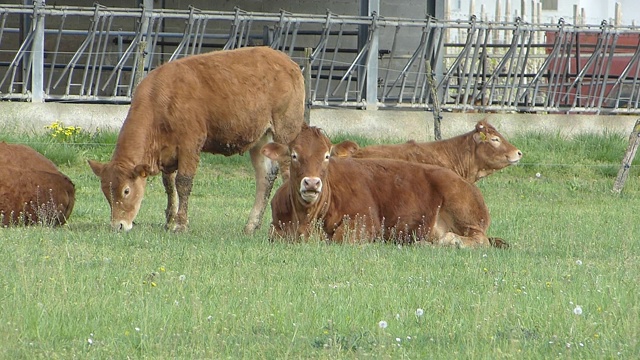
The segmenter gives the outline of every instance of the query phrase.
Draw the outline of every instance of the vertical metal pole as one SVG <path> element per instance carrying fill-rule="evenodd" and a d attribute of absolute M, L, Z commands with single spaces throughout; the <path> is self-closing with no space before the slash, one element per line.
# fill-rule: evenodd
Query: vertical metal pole
<path fill-rule="evenodd" d="M 154 1 L 152 0 L 143 0 L 143 15 L 141 20 L 142 22 L 141 31 L 143 35 L 142 39 L 146 41 L 146 45 L 145 50 L 146 54 L 152 54 L 153 48 L 152 49 L 153 42 L 146 38 L 149 33 L 149 20 L 152 15 L 154 7 L 153 5 Z M 145 58 L 144 67 L 149 70 L 153 56 L 146 56 Z"/>
<path fill-rule="evenodd" d="M 374 30 L 371 34 L 371 39 L 369 39 L 369 30 L 367 25 L 362 25 L 359 30 L 358 41 L 358 48 L 361 49 L 365 46 L 366 42 L 370 41 L 368 52 L 368 57 L 365 64 L 367 69 L 363 69 L 366 73 L 365 78 L 360 80 L 361 71 L 359 75 L 359 81 L 365 81 L 365 90 L 366 110 L 377 110 L 378 105 L 377 94 L 378 72 L 379 60 L 378 62 L 379 40 L 378 31 Z M 360 11 L 362 16 L 372 16 L 372 26 L 377 26 L 376 21 L 377 17 L 380 13 L 380 0 L 360 0 Z"/>
<path fill-rule="evenodd" d="M 44 22 L 45 20 L 43 12 L 45 4 L 45 0 L 34 0 L 34 17 L 35 21 L 34 38 L 32 45 L 32 79 L 31 84 L 32 102 L 36 103 L 40 103 L 44 101 Z"/>
<path fill-rule="evenodd" d="M 304 73 L 303 73 L 305 85 L 305 97 L 304 120 L 307 125 L 311 124 L 310 123 L 310 112 L 312 103 L 311 96 L 311 62 L 312 48 L 305 48 L 304 53 Z"/>

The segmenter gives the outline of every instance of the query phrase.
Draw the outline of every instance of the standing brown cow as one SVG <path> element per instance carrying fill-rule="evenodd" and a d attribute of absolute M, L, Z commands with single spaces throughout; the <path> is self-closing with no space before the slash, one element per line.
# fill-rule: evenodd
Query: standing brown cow
<path fill-rule="evenodd" d="M 256 185 L 256 197 L 245 228 L 245 233 L 252 233 L 259 227 L 277 172 L 277 166 L 260 153 L 261 146 L 271 141 L 287 142 L 295 137 L 304 122 L 304 80 L 298 65 L 283 53 L 267 47 L 254 47 L 195 55 L 165 64 L 150 72 L 135 91 L 129 112 L 120 131 L 116 146 L 110 162 L 104 164 L 89 160 L 93 172 L 101 179 L 101 188 L 111 207 L 111 226 L 117 230 L 130 230 L 141 205 L 147 177 L 161 173 L 168 200 L 166 211 L 166 229 L 177 231 L 186 230 L 188 223 L 188 202 L 201 151 L 228 156 L 249 151 L 255 171 Z"/>
<path fill-rule="evenodd" d="M 23 145 L 0 142 L 0 196 L 0 223 L 4 226 L 15 224 L 31 225 L 35 224 L 48 225 L 63 225 L 71 214 L 75 201 L 75 186 L 68 177 L 59 171 L 53 162 L 30 147 Z"/>
<path fill-rule="evenodd" d="M 360 159 L 331 157 L 331 142 L 317 127 L 306 128 L 288 145 L 274 143 L 266 144 L 261 151 L 273 160 L 281 161 L 287 156 L 290 160 L 290 177 L 277 191 L 272 200 L 272 225 L 270 236 L 296 239 L 300 236 L 308 236 L 316 222 L 326 237 L 334 241 L 368 241 L 383 239 L 404 242 L 418 241 L 462 247 L 490 246 L 503 247 L 509 246 L 501 238 L 487 238 L 486 233 L 490 223 L 489 211 L 478 188 L 448 169 L 440 167 L 387 159 Z"/>
<path fill-rule="evenodd" d="M 522 152 L 510 143 L 491 125 L 485 121 L 479 121 L 473 131 L 445 140 L 431 142 L 419 143 L 412 140 L 402 144 L 374 145 L 361 148 L 355 143 L 348 140 L 336 145 L 333 151 L 336 156 L 351 156 L 355 158 L 388 158 L 441 166 L 452 170 L 470 182 L 474 182 L 510 165 L 516 164 L 523 156 Z"/>

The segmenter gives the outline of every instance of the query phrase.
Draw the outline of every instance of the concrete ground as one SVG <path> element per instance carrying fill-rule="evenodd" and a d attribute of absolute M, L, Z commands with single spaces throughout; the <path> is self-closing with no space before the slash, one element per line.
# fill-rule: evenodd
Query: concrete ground
<path fill-rule="evenodd" d="M 485 118 L 507 137 L 524 132 L 550 132 L 569 137 L 581 133 L 590 133 L 613 132 L 627 135 L 631 132 L 636 120 L 640 116 L 622 115 L 567 115 L 515 114 L 443 113 L 441 131 L 444 139 L 472 130 L 476 121 Z M 433 113 L 423 111 L 406 111 L 384 110 L 373 111 L 346 109 L 334 109 L 314 108 L 311 112 L 311 124 L 322 128 L 330 135 L 340 133 L 366 136 L 371 138 L 428 141 L 433 140 Z M 119 130 L 130 106 L 123 105 L 9 102 L 0 102 L 0 131 L 14 131 L 37 132 L 45 131 L 45 127 L 58 120 L 66 126 L 78 126 L 90 132 L 98 128 Z"/>

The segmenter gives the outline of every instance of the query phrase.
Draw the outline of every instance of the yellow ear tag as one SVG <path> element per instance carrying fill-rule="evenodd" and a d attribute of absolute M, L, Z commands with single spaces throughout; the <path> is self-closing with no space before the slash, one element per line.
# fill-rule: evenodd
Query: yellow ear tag
<path fill-rule="evenodd" d="M 481 141 L 486 141 L 487 139 L 487 135 L 483 132 L 481 132 L 479 133 Z"/>

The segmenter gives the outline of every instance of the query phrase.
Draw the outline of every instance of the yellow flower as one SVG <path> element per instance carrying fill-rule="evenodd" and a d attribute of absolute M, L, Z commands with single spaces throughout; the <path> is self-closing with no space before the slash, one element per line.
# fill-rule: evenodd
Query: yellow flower
<path fill-rule="evenodd" d="M 161 266 L 159 269 L 160 272 L 165 272 L 166 271 L 164 266 Z"/>
<path fill-rule="evenodd" d="M 151 286 L 154 287 L 158 286 L 157 285 L 155 282 L 151 282 Z"/>

